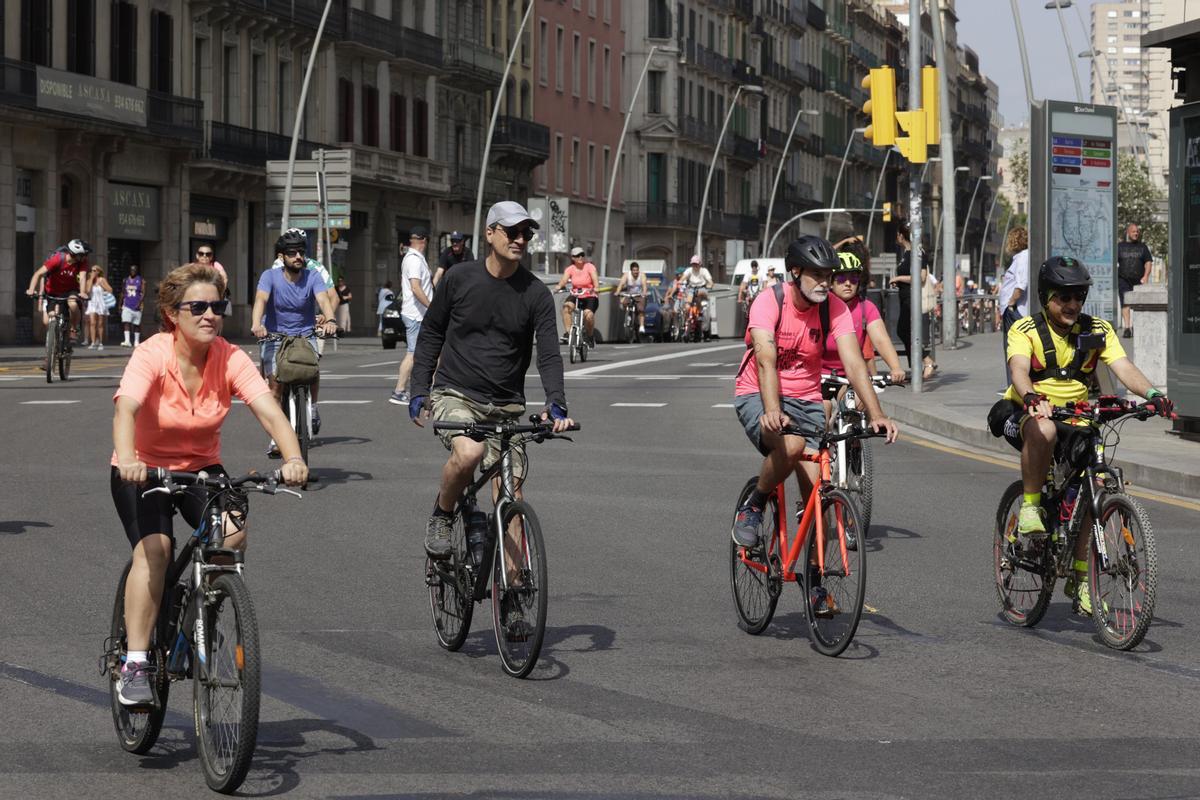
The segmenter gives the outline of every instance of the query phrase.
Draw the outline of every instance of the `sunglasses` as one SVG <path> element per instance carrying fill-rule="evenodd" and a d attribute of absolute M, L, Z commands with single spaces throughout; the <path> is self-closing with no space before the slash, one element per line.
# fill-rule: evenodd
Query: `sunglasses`
<path fill-rule="evenodd" d="M 1076 301 L 1082 304 L 1086 301 L 1088 294 L 1086 291 L 1063 291 L 1061 290 L 1054 293 L 1052 296 L 1064 305 Z"/>
<path fill-rule="evenodd" d="M 861 280 L 861 275 L 858 273 L 842 273 L 834 276 L 834 282 L 841 284 L 848 283 L 854 285 L 858 285 Z"/>
<path fill-rule="evenodd" d="M 289 249 L 282 252 L 285 257 L 294 257 L 299 256 L 306 255 L 306 251 L 301 249 Z"/>
<path fill-rule="evenodd" d="M 199 258 L 210 258 L 214 256 L 214 251 L 197 251 L 196 256 Z"/>
<path fill-rule="evenodd" d="M 229 301 L 225 299 L 215 301 L 188 301 L 179 303 L 174 306 L 175 310 L 181 310 L 186 307 L 192 316 L 199 317 L 203 315 L 211 308 L 214 314 L 221 317 L 227 309 Z"/>
<path fill-rule="evenodd" d="M 534 229 L 530 226 L 511 226 L 497 225 L 496 227 L 504 231 L 507 238 L 511 241 L 515 241 L 522 239 L 527 242 L 531 241 L 534 235 Z"/>

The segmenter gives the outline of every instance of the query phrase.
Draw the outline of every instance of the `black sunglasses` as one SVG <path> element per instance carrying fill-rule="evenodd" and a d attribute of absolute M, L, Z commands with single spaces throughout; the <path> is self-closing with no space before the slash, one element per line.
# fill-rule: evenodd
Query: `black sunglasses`
<path fill-rule="evenodd" d="M 534 235 L 534 229 L 530 226 L 525 226 L 517 225 L 511 226 L 497 225 L 496 227 L 504 231 L 505 235 L 511 241 L 516 241 L 519 239 L 523 239 L 527 242 L 531 241 Z"/>
<path fill-rule="evenodd" d="M 1075 291 L 1067 290 L 1058 290 L 1053 295 L 1061 303 L 1065 304 L 1077 301 L 1082 304 L 1086 302 L 1088 296 L 1088 292 L 1079 290 Z"/>
<path fill-rule="evenodd" d="M 297 256 L 306 255 L 306 250 L 302 249 L 288 249 L 282 252 L 285 257 L 293 257 Z"/>
<path fill-rule="evenodd" d="M 192 316 L 200 317 L 206 313 L 210 307 L 215 315 L 222 316 L 227 309 L 229 301 L 225 299 L 214 301 L 188 301 L 175 304 L 174 309 L 181 310 L 186 307 Z"/>
<path fill-rule="evenodd" d="M 197 257 L 214 257 L 214 252 L 212 251 L 197 251 Z"/>

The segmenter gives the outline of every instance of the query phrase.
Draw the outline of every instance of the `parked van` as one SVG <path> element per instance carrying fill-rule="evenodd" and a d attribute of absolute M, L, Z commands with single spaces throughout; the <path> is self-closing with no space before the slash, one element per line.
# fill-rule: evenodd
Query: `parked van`
<path fill-rule="evenodd" d="M 776 277 L 786 278 L 785 259 L 781 258 L 758 258 L 756 259 L 742 259 L 738 261 L 733 272 L 731 282 L 734 287 L 738 286 L 746 275 L 750 274 L 750 263 L 756 260 L 759 265 L 759 274 L 765 277 L 770 267 L 774 267 Z"/>

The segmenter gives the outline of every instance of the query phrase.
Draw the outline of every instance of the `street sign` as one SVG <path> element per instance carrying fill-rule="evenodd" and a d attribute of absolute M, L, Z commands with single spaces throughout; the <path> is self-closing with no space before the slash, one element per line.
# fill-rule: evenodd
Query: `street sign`
<path fill-rule="evenodd" d="M 539 225 L 538 234 L 528 248 L 531 253 L 567 253 L 570 248 L 569 223 L 569 199 L 565 197 L 543 197 L 528 198 L 527 208 L 534 220 Z"/>
<path fill-rule="evenodd" d="M 325 225 L 330 228 L 349 229 L 350 223 L 352 153 L 348 150 L 316 150 L 312 159 L 295 161 L 289 212 L 289 226 L 309 230 L 321 227 L 321 190 L 317 174 L 323 173 L 327 207 Z M 268 228 L 279 228 L 283 217 L 283 201 L 286 187 L 288 164 L 287 160 L 267 161 L 267 183 L 266 216 Z"/>

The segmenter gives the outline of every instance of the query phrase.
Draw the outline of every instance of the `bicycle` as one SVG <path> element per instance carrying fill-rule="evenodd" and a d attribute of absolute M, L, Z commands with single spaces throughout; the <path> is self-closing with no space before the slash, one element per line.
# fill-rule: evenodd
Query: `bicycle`
<path fill-rule="evenodd" d="M 579 301 L 582 295 L 582 291 L 571 290 L 570 293 L 575 299 L 572 317 L 572 324 L 568 336 L 568 347 L 570 363 L 574 364 L 577 359 L 581 362 L 586 362 L 589 348 L 587 338 L 584 333 L 583 310 Z"/>
<path fill-rule="evenodd" d="M 993 547 L 993 573 L 1004 619 L 1015 626 L 1034 627 L 1047 611 L 1056 578 L 1072 576 L 1075 545 L 1080 535 L 1089 535 L 1088 586 L 1092 620 L 1102 641 L 1110 648 L 1127 651 L 1140 644 L 1153 619 L 1158 573 L 1156 548 L 1147 512 L 1126 493 L 1122 470 L 1111 463 L 1119 436 L 1119 426 L 1128 419 L 1146 420 L 1156 413 L 1146 405 L 1139 405 L 1111 396 L 1102 396 L 1095 405 L 1087 402 L 1070 403 L 1053 411 L 1052 420 L 1082 421 L 1079 432 L 1062 438 L 1056 446 L 1055 459 L 1043 490 L 1043 503 L 1049 523 L 1050 535 L 1030 537 L 1017 534 L 1017 519 L 1024 491 L 1022 481 L 1017 480 L 1004 491 L 997 513 Z M 1085 517 L 1091 520 L 1091 532 L 1084 531 Z"/>
<path fill-rule="evenodd" d="M 873 463 L 873 453 L 867 442 L 860 439 L 851 439 L 838 442 L 832 456 L 833 481 L 835 485 L 854 494 L 858 499 L 863 531 L 869 532 L 872 513 L 874 468 Z M 867 430 L 867 421 L 865 413 L 849 380 L 836 372 L 821 375 L 822 383 L 822 397 L 834 404 L 829 429 L 836 434 Z M 873 375 L 870 380 L 878 390 L 894 384 L 889 375 Z M 839 400 L 838 395 L 843 386 L 846 391 Z"/>
<path fill-rule="evenodd" d="M 299 443 L 301 458 L 308 464 L 310 446 L 312 439 L 312 411 L 311 388 L 309 384 L 293 383 L 286 383 L 276 380 L 283 388 L 284 395 L 281 405 L 295 432 Z M 258 343 L 262 345 L 269 341 L 281 342 L 289 336 L 278 333 L 269 333 L 266 337 L 258 339 Z M 313 335 L 313 329 L 300 334 L 296 338 L 306 339 Z M 275 357 L 279 357 L 277 348 Z"/>
<path fill-rule="evenodd" d="M 126 580 L 133 561 L 127 563 L 120 577 L 113 606 L 110 631 L 100 661 L 100 674 L 110 677 L 110 703 L 114 724 L 122 749 L 140 755 L 147 753 L 157 741 L 167 710 L 170 682 L 193 679 L 193 710 L 198 751 L 208 787 L 229 794 L 238 788 L 247 774 L 256 744 L 261 682 L 259 639 L 254 607 L 243 579 L 244 559 L 241 551 L 224 548 L 224 511 L 245 517 L 248 492 L 301 494 L 278 485 L 282 477 L 278 471 L 266 476 L 252 473 L 236 478 L 155 468 L 150 471 L 150 481 L 160 484 L 142 494 L 179 494 L 189 487 L 203 487 L 208 500 L 203 520 L 168 567 L 163 585 L 163 594 L 150 642 L 152 704 L 144 707 L 123 706 L 118 697 L 117 681 L 126 650 L 124 609 Z"/>
<path fill-rule="evenodd" d="M 73 352 L 73 348 L 70 341 L 70 314 L 68 302 L 70 298 L 66 296 L 54 296 L 42 294 L 38 297 L 55 307 L 49 311 L 49 322 L 47 326 L 45 344 L 46 359 L 44 368 L 47 383 L 52 383 L 54 371 L 58 372 L 60 379 L 64 382 L 68 380 Z"/>
<path fill-rule="evenodd" d="M 551 424 L 531 415 L 530 422 L 475 423 L 433 422 L 434 431 L 462 431 L 475 440 L 499 439 L 501 457 L 464 490 L 454 509 L 451 555 L 443 560 L 426 559 L 426 577 L 435 632 L 440 646 L 451 652 L 461 648 L 469 632 L 474 605 L 491 596 L 494 633 L 504 672 L 519 679 L 527 676 L 536 664 L 544 636 L 548 594 L 546 559 L 540 525 L 531 505 L 516 497 L 523 480 L 515 478 L 514 458 L 524 458 L 524 444 L 571 437 L 553 433 Z M 476 495 L 494 479 L 499 478 L 500 486 L 493 513 L 485 516 L 478 508 Z M 506 560 L 517 567 L 512 575 L 505 567 Z M 577 431 L 581 427 L 574 423 L 568 430 Z"/>
<path fill-rule="evenodd" d="M 833 484 L 830 447 L 846 440 L 886 436 L 882 433 L 854 431 L 843 433 L 825 433 L 819 441 L 817 455 L 805 453 L 803 460 L 819 464 L 819 481 L 803 504 L 797 502 L 798 525 L 790 541 L 786 529 L 784 480 L 779 483 L 768 497 L 758 546 L 745 548 L 730 540 L 730 577 L 734 603 L 743 629 L 754 636 L 763 632 L 772 620 L 784 581 L 795 581 L 804 593 L 806 614 L 814 648 L 828 656 L 838 656 L 849 646 L 862 615 L 866 583 L 865 547 L 849 548 L 848 541 L 851 536 L 861 540 L 865 531 L 858 508 L 849 493 Z M 734 508 L 741 508 L 758 482 L 756 476 L 745 483 Z M 783 429 L 783 434 L 804 435 L 791 425 Z M 827 536 L 827 530 L 837 531 L 835 536 Z M 806 566 L 797 572 L 798 561 Z"/>
<path fill-rule="evenodd" d="M 637 300 L 642 295 L 636 295 L 622 291 L 618 296 L 623 304 L 622 338 L 631 345 L 640 342 Z"/>

